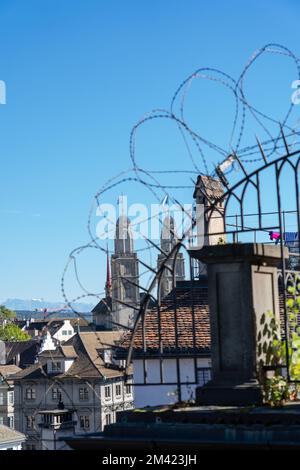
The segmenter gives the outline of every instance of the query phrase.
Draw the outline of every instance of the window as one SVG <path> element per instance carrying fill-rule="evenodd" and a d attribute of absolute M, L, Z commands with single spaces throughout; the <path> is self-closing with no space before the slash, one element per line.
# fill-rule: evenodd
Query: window
<path fill-rule="evenodd" d="M 111 387 L 109 386 L 105 386 L 105 398 L 110 398 L 111 396 Z"/>
<path fill-rule="evenodd" d="M 121 395 L 121 385 L 117 384 L 119 385 L 116 385 L 116 396 L 120 397 Z"/>
<path fill-rule="evenodd" d="M 61 392 L 59 388 L 57 388 L 53 387 L 52 390 L 52 400 L 56 400 L 54 401 L 60 400 L 61 394 Z"/>
<path fill-rule="evenodd" d="M 4 417 L 2 416 L 0 416 L 0 425 L 3 425 L 4 423 Z"/>
<path fill-rule="evenodd" d="M 12 416 L 8 416 L 8 428 L 9 426 L 12 430 L 14 427 L 14 417 Z"/>
<path fill-rule="evenodd" d="M 63 336 L 66 336 L 67 334 L 67 330 L 63 330 L 62 333 Z"/>
<path fill-rule="evenodd" d="M 80 428 L 83 429 L 89 429 L 90 425 L 90 421 L 89 416 L 85 415 L 81 415 L 80 418 Z"/>
<path fill-rule="evenodd" d="M 56 362 L 52 362 L 52 371 L 55 372 L 60 372 L 62 370 L 61 363 L 60 361 Z"/>
<path fill-rule="evenodd" d="M 15 404 L 14 403 L 14 393 L 15 392 L 12 391 L 8 392 L 8 403 L 11 405 Z"/>
<path fill-rule="evenodd" d="M 112 351 L 109 349 L 105 349 L 107 350 L 104 350 L 103 354 L 103 358 L 105 363 L 112 363 Z"/>
<path fill-rule="evenodd" d="M 68 330 L 68 335 L 72 335 L 72 330 Z"/>
<path fill-rule="evenodd" d="M 89 398 L 89 393 L 88 388 L 84 387 L 80 387 L 82 388 L 79 388 L 79 400 L 88 400 Z"/>
<path fill-rule="evenodd" d="M 125 386 L 126 394 L 128 395 L 132 393 L 132 384 L 126 384 Z"/>
<path fill-rule="evenodd" d="M 0 405 L 4 405 L 4 392 L 0 392 Z"/>
<path fill-rule="evenodd" d="M 112 417 L 111 414 L 106 414 L 105 419 L 105 423 L 106 425 L 110 425 L 112 421 Z"/>
<path fill-rule="evenodd" d="M 26 428 L 29 429 L 33 429 L 34 425 L 34 417 L 32 416 L 26 416 Z"/>
<path fill-rule="evenodd" d="M 209 368 L 201 368 L 197 369 L 197 383 L 201 386 L 205 385 L 211 378 L 211 369 Z"/>
<path fill-rule="evenodd" d="M 26 390 L 25 394 L 26 400 L 35 400 L 36 398 L 36 392 L 35 388 L 26 388 Z"/>

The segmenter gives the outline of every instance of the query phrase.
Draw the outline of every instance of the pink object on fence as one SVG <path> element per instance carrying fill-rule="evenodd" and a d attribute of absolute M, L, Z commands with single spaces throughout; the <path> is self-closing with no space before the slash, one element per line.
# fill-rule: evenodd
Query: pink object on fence
<path fill-rule="evenodd" d="M 269 233 L 270 240 L 274 240 L 276 244 L 278 243 L 281 237 L 280 233 L 279 232 L 275 232 L 271 231 Z"/>

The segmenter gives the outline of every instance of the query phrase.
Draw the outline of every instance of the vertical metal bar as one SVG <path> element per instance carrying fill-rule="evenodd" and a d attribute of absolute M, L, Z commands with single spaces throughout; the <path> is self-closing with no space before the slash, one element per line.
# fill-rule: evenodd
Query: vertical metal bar
<path fill-rule="evenodd" d="M 300 256 L 300 212 L 299 187 L 298 170 L 297 165 L 295 169 L 295 176 L 296 196 L 296 202 L 297 220 L 298 238 L 297 242 L 298 254 L 298 264 L 299 266 Z M 299 269 L 298 265 L 297 268 Z"/>
<path fill-rule="evenodd" d="M 143 312 L 142 321 L 142 335 L 143 353 L 143 372 L 144 384 L 148 383 L 147 382 L 147 364 L 145 358 L 147 347 L 145 335 L 145 319 L 146 311 Z"/>
<path fill-rule="evenodd" d="M 163 351 L 161 331 L 161 286 L 162 278 L 164 271 L 165 270 L 163 270 L 158 278 L 157 293 L 157 314 L 158 334 L 158 342 L 159 360 L 160 380 L 162 384 L 164 380 L 163 373 L 163 364 L 162 355 Z"/>
<path fill-rule="evenodd" d="M 243 205 L 243 201 L 240 201 L 240 209 L 241 225 L 241 230 L 244 230 L 244 218 Z"/>
<path fill-rule="evenodd" d="M 233 243 L 237 243 L 237 237 L 238 221 L 238 217 L 236 213 L 235 218 L 235 232 L 233 234 Z"/>
<path fill-rule="evenodd" d="M 176 281 L 176 267 L 177 255 L 179 251 L 179 248 L 175 253 L 173 261 L 172 284 L 174 310 L 174 328 L 175 338 L 176 360 L 176 375 L 178 403 L 182 401 L 181 387 L 180 374 L 180 365 L 178 355 L 179 350 L 178 343 L 178 332 L 177 309 L 177 304 Z"/>
<path fill-rule="evenodd" d="M 260 190 L 260 186 L 259 173 L 257 173 L 256 176 L 256 181 L 257 197 L 258 209 L 259 215 L 258 213 L 259 223 L 259 227 L 261 230 L 262 225 L 262 221 L 261 206 Z"/>
<path fill-rule="evenodd" d="M 193 341 L 194 369 L 195 383 L 197 383 L 197 360 L 196 353 L 197 349 L 196 338 L 196 325 L 195 316 L 194 295 L 194 278 L 192 270 L 192 262 L 190 254 L 189 257 L 190 272 L 191 286 L 191 301 L 192 321 L 192 327 Z"/>
<path fill-rule="evenodd" d="M 290 380 L 290 371 L 289 362 L 290 364 L 289 355 L 289 349 L 288 340 L 289 330 L 287 310 L 287 298 L 285 285 L 286 277 L 285 261 L 284 256 L 283 233 L 282 214 L 280 188 L 279 177 L 280 179 L 280 171 L 278 167 L 278 163 L 276 161 L 275 166 L 276 185 L 277 195 L 278 218 L 280 233 L 280 238 L 281 260 L 282 266 L 283 288 L 284 315 L 285 339 L 285 348 L 286 356 L 287 376 L 289 382 Z"/>
<path fill-rule="evenodd" d="M 298 165 L 296 165 L 295 170 L 295 176 L 296 196 L 296 201 L 297 221 L 297 229 L 298 233 L 296 245 L 297 247 L 298 248 L 294 251 L 298 254 L 296 255 L 297 259 L 295 269 L 299 270 L 300 252 L 300 238 L 299 240 L 300 234 L 300 210 L 299 189 L 298 169 Z M 296 287 L 298 283 L 298 273 L 295 273 L 295 278 L 294 276 Z M 299 309 L 298 312 L 297 325 L 299 325 Z M 297 288 L 295 292 L 297 293 Z M 298 161 L 299 163 L 299 158 Z"/>

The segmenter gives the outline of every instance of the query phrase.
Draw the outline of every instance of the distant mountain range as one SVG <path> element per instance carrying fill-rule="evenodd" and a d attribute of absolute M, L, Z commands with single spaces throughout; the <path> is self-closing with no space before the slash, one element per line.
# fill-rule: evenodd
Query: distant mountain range
<path fill-rule="evenodd" d="M 8 308 L 13 310 L 17 310 L 30 311 L 47 309 L 51 311 L 52 310 L 58 310 L 64 308 L 65 304 L 62 302 L 54 302 L 48 301 L 41 299 L 24 299 L 10 298 L 0 302 L 0 304 L 4 305 Z M 95 304 L 79 303 L 75 303 L 71 305 L 75 310 L 79 312 L 85 313 L 91 312 L 97 302 Z"/>

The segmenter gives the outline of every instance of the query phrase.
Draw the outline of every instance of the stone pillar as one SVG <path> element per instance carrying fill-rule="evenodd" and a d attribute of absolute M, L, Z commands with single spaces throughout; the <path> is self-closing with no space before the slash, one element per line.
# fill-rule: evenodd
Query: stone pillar
<path fill-rule="evenodd" d="M 281 263 L 281 251 L 279 246 L 247 243 L 245 244 L 234 244 L 206 246 L 200 250 L 190 250 L 191 256 L 204 262 L 208 267 L 208 293 L 210 314 L 211 332 L 212 380 L 205 386 L 197 388 L 196 399 L 198 404 L 213 405 L 249 405 L 262 403 L 262 391 L 258 381 L 259 364 L 265 360 L 265 352 L 273 338 L 267 336 L 266 326 L 268 312 L 272 312 L 279 323 L 279 308 L 277 268 Z M 284 247 L 284 256 L 288 257 L 288 250 Z"/>

